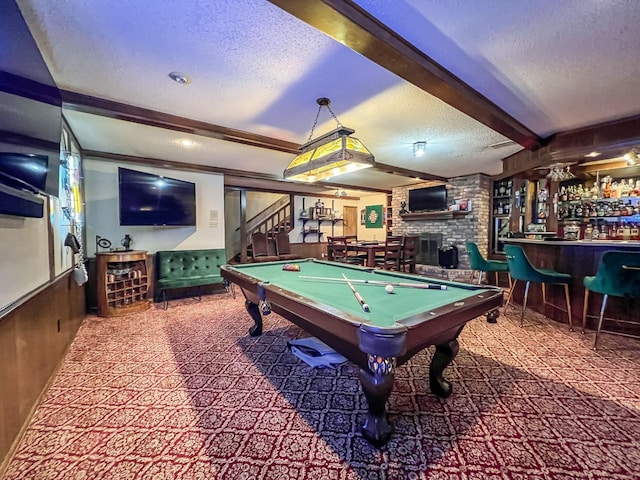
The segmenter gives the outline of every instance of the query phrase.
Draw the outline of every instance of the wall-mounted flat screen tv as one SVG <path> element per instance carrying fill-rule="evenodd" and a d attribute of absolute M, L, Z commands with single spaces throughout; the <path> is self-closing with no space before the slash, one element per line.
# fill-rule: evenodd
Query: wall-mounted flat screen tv
<path fill-rule="evenodd" d="M 35 193 L 45 192 L 46 190 L 49 159 L 48 155 L 0 152 L 0 182 L 13 188 L 30 190 Z"/>
<path fill-rule="evenodd" d="M 409 209 L 411 212 L 432 211 L 438 211 L 447 210 L 447 191 L 445 185 L 435 186 L 409 190 Z"/>
<path fill-rule="evenodd" d="M 196 226 L 196 207 L 195 184 L 190 182 L 119 167 L 119 209 L 120 225 L 125 226 Z"/>

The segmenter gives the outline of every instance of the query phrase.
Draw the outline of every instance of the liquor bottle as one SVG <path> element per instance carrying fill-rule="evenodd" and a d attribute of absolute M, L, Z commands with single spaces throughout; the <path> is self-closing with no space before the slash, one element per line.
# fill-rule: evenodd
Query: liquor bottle
<path fill-rule="evenodd" d="M 593 227 L 591 223 L 590 223 L 586 225 L 585 231 L 583 237 L 584 240 L 592 240 L 593 238 Z"/>

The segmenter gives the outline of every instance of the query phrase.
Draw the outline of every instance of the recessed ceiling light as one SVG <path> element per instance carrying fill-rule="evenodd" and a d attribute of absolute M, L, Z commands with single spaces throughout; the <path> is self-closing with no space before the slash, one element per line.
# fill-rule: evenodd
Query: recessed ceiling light
<path fill-rule="evenodd" d="M 173 71 L 168 74 L 169 77 L 176 82 L 183 85 L 189 84 L 193 81 L 192 80 L 190 76 L 183 73 L 177 71 Z"/>
<path fill-rule="evenodd" d="M 192 148 L 198 146 L 197 142 L 194 141 L 189 139 L 183 138 L 184 139 L 179 139 L 173 140 L 173 143 L 185 148 Z"/>
<path fill-rule="evenodd" d="M 584 155 L 587 158 L 593 158 L 597 157 L 601 155 L 601 153 L 596 151 L 593 151 L 588 154 Z"/>

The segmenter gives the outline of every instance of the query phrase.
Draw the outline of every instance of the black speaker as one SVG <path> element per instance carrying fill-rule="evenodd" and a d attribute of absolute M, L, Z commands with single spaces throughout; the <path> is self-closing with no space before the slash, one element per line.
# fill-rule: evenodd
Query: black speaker
<path fill-rule="evenodd" d="M 443 247 L 438 247 L 438 258 L 439 264 L 442 268 L 451 269 L 457 268 L 458 262 L 458 248 L 454 245 Z"/>
<path fill-rule="evenodd" d="M 25 217 L 39 218 L 43 218 L 44 214 L 44 199 L 34 194 L 19 190 L 0 184 L 0 214 Z"/>

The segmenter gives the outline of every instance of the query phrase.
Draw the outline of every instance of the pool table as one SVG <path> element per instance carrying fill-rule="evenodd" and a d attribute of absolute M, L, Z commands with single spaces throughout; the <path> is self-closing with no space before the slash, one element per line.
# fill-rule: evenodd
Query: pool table
<path fill-rule="evenodd" d="M 221 266 L 221 273 L 224 278 L 241 288 L 246 300 L 244 305 L 254 322 L 249 331 L 251 336 L 262 334 L 262 315 L 275 311 L 330 346 L 360 367 L 359 379 L 368 405 L 368 412 L 362 427 L 363 437 L 378 448 L 389 441 L 392 429 L 387 419 L 386 404 L 393 387 L 395 369 L 428 346 L 435 345 L 435 352 L 430 366 L 429 383 L 433 393 L 446 399 L 451 393 L 453 385 L 442 377 L 444 369 L 452 362 L 458 351 L 458 336 L 467 322 L 484 314 L 495 318 L 503 301 L 503 291 L 497 287 L 465 284 L 314 259 L 294 261 Z M 366 303 L 367 312 L 350 287 L 349 283 Z M 385 286 L 389 283 L 395 286 L 392 293 L 386 293 Z"/>

